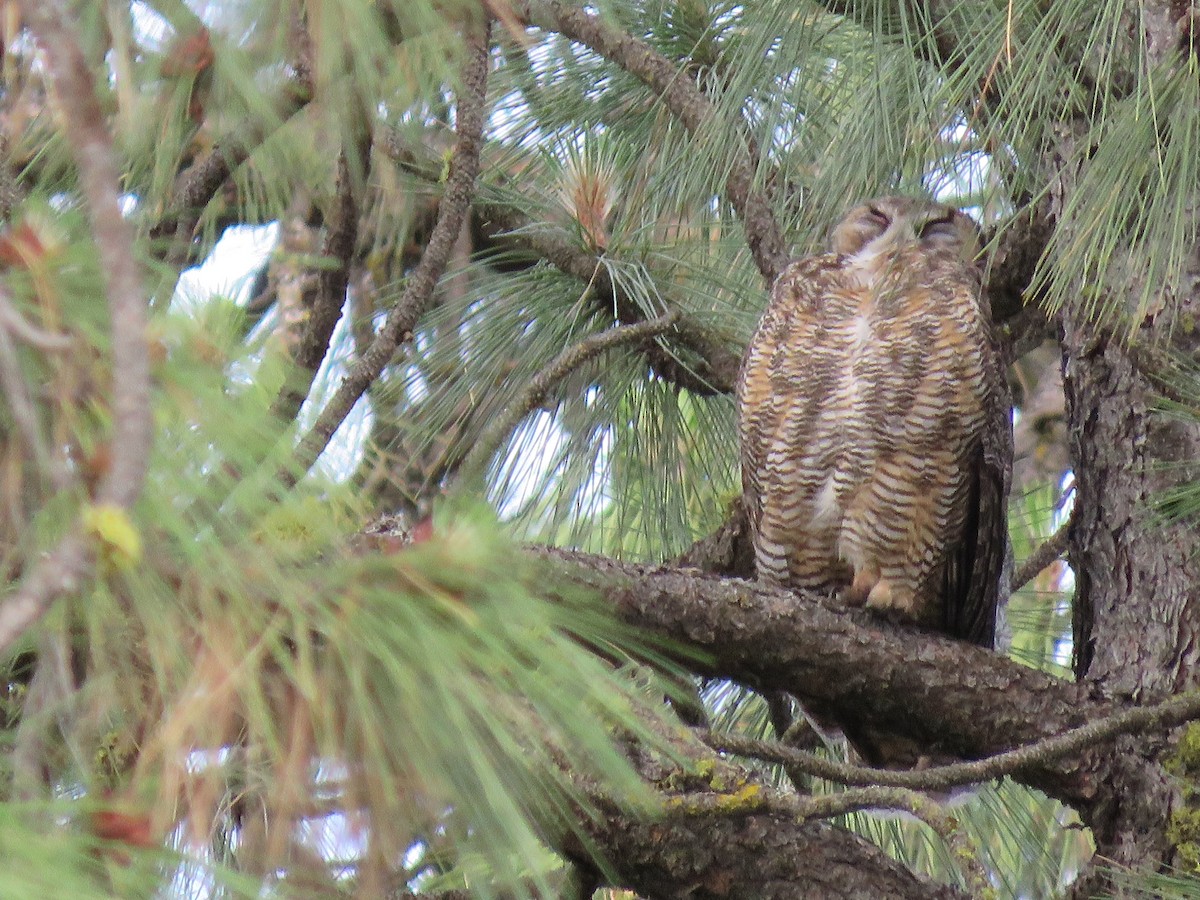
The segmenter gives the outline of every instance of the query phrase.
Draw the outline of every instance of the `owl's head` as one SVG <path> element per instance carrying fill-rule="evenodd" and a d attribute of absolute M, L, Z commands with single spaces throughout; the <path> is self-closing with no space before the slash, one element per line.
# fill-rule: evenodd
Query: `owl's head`
<path fill-rule="evenodd" d="M 832 231 L 831 249 L 836 253 L 863 260 L 885 260 L 903 248 L 918 247 L 923 251 L 933 251 L 971 263 L 979 253 L 979 231 L 973 220 L 953 207 L 921 199 L 901 196 L 887 196 L 866 201 L 850 210 Z"/>

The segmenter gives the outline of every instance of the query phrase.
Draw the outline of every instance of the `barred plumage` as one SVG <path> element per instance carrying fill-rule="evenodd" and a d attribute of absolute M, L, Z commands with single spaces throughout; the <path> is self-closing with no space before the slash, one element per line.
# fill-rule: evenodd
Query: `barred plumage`
<path fill-rule="evenodd" d="M 1006 548 L 1005 511 L 1011 453 L 1011 414 L 1002 364 L 974 259 L 978 252 L 977 229 L 967 216 L 947 206 L 905 197 L 883 197 L 855 207 L 833 231 L 831 252 L 794 261 L 775 283 L 769 305 L 744 357 L 738 388 L 743 483 L 753 531 L 758 577 L 784 586 L 838 592 L 851 604 L 866 604 L 989 646 L 993 643 L 1000 574 Z"/>

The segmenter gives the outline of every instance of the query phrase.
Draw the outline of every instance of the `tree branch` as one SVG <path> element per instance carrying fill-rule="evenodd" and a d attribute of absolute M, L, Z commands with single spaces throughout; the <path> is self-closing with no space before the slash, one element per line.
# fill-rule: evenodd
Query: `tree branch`
<path fill-rule="evenodd" d="M 589 284 L 597 301 L 607 304 L 610 300 L 618 320 L 626 326 L 644 321 L 644 313 L 620 286 L 614 283 L 600 257 L 582 250 L 573 244 L 548 232 L 534 230 L 530 220 L 517 211 L 498 203 L 476 199 L 475 207 L 484 229 L 491 236 L 525 247 L 563 272 Z M 647 358 L 657 375 L 700 396 L 732 393 L 740 364 L 740 356 L 707 333 L 704 327 L 682 316 L 676 326 L 675 342 L 696 353 L 696 361 L 684 361 L 655 344 L 647 347 Z"/>
<path fill-rule="evenodd" d="M 964 874 L 974 896 L 982 896 L 990 883 L 979 859 L 978 851 L 965 835 L 951 815 L 926 795 L 905 788 L 872 786 L 829 794 L 800 796 L 773 791 L 756 792 L 745 806 L 758 811 L 776 813 L 801 821 L 827 819 L 872 809 L 886 809 L 907 812 L 928 826 L 944 840 L 962 866 Z M 706 816 L 725 815 L 744 815 L 747 809 L 731 803 L 729 797 L 719 793 L 705 792 L 671 799 L 668 808 L 681 810 L 688 815 Z"/>
<path fill-rule="evenodd" d="M 133 231 L 121 212 L 119 177 L 111 142 L 86 60 L 67 24 L 70 18 L 56 3 L 24 1 L 21 10 L 44 52 L 47 71 L 62 112 L 61 123 L 74 154 L 80 186 L 99 259 L 110 316 L 113 370 L 111 464 L 97 488 L 97 502 L 129 508 L 141 492 L 153 438 L 149 360 L 145 337 L 146 300 L 133 243 Z M 16 640 L 48 610 L 57 598 L 74 589 L 90 569 L 91 553 L 83 535 L 74 530 L 29 571 L 19 587 L 0 607 L 0 655 L 5 654 Z"/>
<path fill-rule="evenodd" d="M 129 507 L 140 492 L 153 440 L 148 352 L 145 339 L 146 297 L 134 248 L 133 231 L 121 211 L 120 174 L 91 73 L 79 45 L 66 23 L 71 18 L 55 5 L 28 0 L 22 4 L 23 13 L 43 49 L 48 70 L 62 114 L 61 123 L 73 152 L 93 237 L 98 253 L 111 319 L 113 372 L 113 411 L 112 466 L 98 488 L 98 501 Z"/>
<path fill-rule="evenodd" d="M 171 200 L 166 209 L 150 229 L 149 236 L 152 244 L 166 244 L 161 254 L 168 262 L 182 266 L 194 258 L 193 235 L 202 212 L 236 168 L 244 162 L 267 135 L 261 123 L 245 123 L 233 129 L 176 177 Z M 284 86 L 279 101 L 278 121 L 285 122 L 308 104 L 313 97 L 312 50 L 304 24 L 298 20 L 291 23 L 291 35 L 295 43 L 295 52 L 290 64 L 293 76 Z"/>
<path fill-rule="evenodd" d="M 664 805 L 660 816 L 632 816 L 617 810 L 598 786 L 583 786 L 601 812 L 585 824 L 592 846 L 585 846 L 576 835 L 565 835 L 561 849 L 586 872 L 598 856 L 608 867 L 599 877 L 604 883 L 629 888 L 646 897 L 687 897 L 696 900 L 801 900 L 805 898 L 963 898 L 961 891 L 923 880 L 864 839 L 817 818 L 838 814 L 836 798 L 796 798 L 771 789 L 755 775 L 719 757 L 714 757 L 688 732 L 660 735 L 669 752 L 655 752 L 640 744 L 630 745 L 626 754 L 644 780 L 658 787 Z M 892 789 L 879 789 L 873 798 L 903 806 L 916 805 Z M 958 849 L 965 850 L 968 867 L 972 853 L 956 835 L 952 822 L 938 820 Z M 938 810 L 922 807 L 931 819 L 938 819 Z M 851 802 L 868 798 L 861 792 L 850 797 Z"/>
<path fill-rule="evenodd" d="M 300 442 L 296 454 L 299 471 L 306 471 L 317 459 L 357 401 L 390 361 L 401 342 L 410 339 L 420 317 L 428 306 L 466 218 L 479 165 L 489 60 L 490 24 L 482 35 L 468 38 L 469 51 L 463 75 L 463 86 L 459 97 L 456 129 L 458 138 L 450 163 L 450 169 L 434 229 L 422 258 L 410 276 L 404 291 L 370 346 L 343 380 L 337 391 L 322 410 L 313 426 Z M 293 477 L 284 475 L 283 480 L 287 484 Z"/>
<path fill-rule="evenodd" d="M 998 654 L 910 626 L 892 624 L 867 611 L 844 608 L 830 599 L 677 569 L 636 566 L 594 555 L 540 548 L 529 552 L 555 562 L 568 578 L 596 589 L 627 623 L 705 652 L 706 659 L 689 665 L 702 674 L 732 679 L 759 688 L 776 688 L 792 692 L 812 713 L 835 720 L 845 728 L 879 730 L 919 744 L 926 752 L 976 759 L 1038 742 L 1111 715 L 1118 707 L 1091 697 L 1086 686 L 1073 684 L 1022 666 Z M 1088 804 L 1113 759 L 1090 744 L 1071 757 L 1041 759 L 1015 770 L 1019 779 L 1079 809 L 1086 821 Z M 1192 701 L 1182 699 L 1156 722 L 1163 728 L 1192 717 Z"/>
<path fill-rule="evenodd" d="M 604 22 L 584 9 L 558 0 L 524 0 L 514 4 L 525 18 L 583 44 L 645 83 L 694 137 L 716 116 L 712 104 L 687 75 L 647 43 Z M 771 285 L 791 259 L 780 227 L 765 196 L 754 187 L 755 174 L 749 153 L 743 144 L 742 150 L 732 157 L 725 183 L 725 196 L 741 218 L 747 242 L 755 262 L 767 285 Z"/>
<path fill-rule="evenodd" d="M 14 428 L 26 447 L 27 452 L 35 467 L 40 470 L 57 491 L 66 491 L 73 480 L 67 466 L 59 464 L 58 454 L 52 452 L 43 434 L 36 407 L 18 357 L 16 347 L 4 320 L 0 317 L 0 386 L 7 401 Z M 9 306 L 7 292 L 0 286 L 0 309 Z"/>
<path fill-rule="evenodd" d="M 504 441 L 528 414 L 542 403 L 554 384 L 587 362 L 605 351 L 621 344 L 645 341 L 664 333 L 675 326 L 679 317 L 677 313 L 673 313 L 634 325 L 619 326 L 591 336 L 565 349 L 543 369 L 534 375 L 520 397 L 489 425 L 469 452 L 459 467 L 460 477 L 469 481 L 481 475 L 491 457 Z"/>
<path fill-rule="evenodd" d="M 1011 591 L 1018 590 L 1034 579 L 1039 573 L 1052 563 L 1062 557 L 1068 548 L 1071 522 L 1069 519 L 1049 538 L 1045 541 L 1023 562 L 1013 577 Z"/>
<path fill-rule="evenodd" d="M 1200 717 L 1200 693 L 1188 692 L 1150 706 L 1124 709 L 1098 720 L 1038 742 L 972 762 L 960 763 L 913 771 L 898 771 L 842 764 L 777 742 L 758 741 L 734 735 L 700 731 L 698 737 L 715 750 L 759 759 L 793 767 L 806 774 L 847 785 L 900 787 L 915 790 L 939 790 L 991 780 L 1049 764 L 1124 734 L 1168 729 Z"/>
<path fill-rule="evenodd" d="M 645 320 L 646 313 L 621 285 L 612 279 L 601 255 L 583 249 L 574 243 L 538 225 L 516 207 L 490 198 L 482 191 L 472 202 L 474 235 L 478 242 L 497 251 L 515 249 L 529 254 L 529 262 L 504 260 L 505 270 L 529 267 L 542 260 L 589 286 L 597 306 L 615 311 L 618 322 L 631 326 Z M 667 381 L 700 396 L 732 393 L 740 364 L 740 355 L 687 316 L 681 314 L 671 343 L 694 353 L 685 360 L 655 342 L 645 347 L 646 357 L 655 374 Z M 376 141 L 393 160 L 418 177 L 435 178 L 441 164 L 426 149 L 404 144 L 394 132 L 386 132 Z"/>
<path fill-rule="evenodd" d="M 1027 305 L 1037 305 L 1037 298 L 1026 298 L 1025 294 L 1033 280 L 1038 263 L 1044 253 L 1054 229 L 1047 202 L 1043 200 L 1018 213 L 1014 218 L 999 227 L 999 235 L 994 232 L 988 235 L 991 251 L 987 257 L 985 278 L 993 321 L 997 323 L 1009 322 L 1021 314 Z"/>
<path fill-rule="evenodd" d="M 287 422 L 295 417 L 309 393 L 318 370 L 328 351 L 330 341 L 345 304 L 351 266 L 356 248 L 360 213 L 353 184 L 355 177 L 366 177 L 370 159 L 370 129 L 364 129 L 364 137 L 352 142 L 355 158 L 353 171 L 344 147 L 339 155 L 333 208 L 325 223 L 326 233 L 321 252 L 323 259 L 336 261 L 334 266 L 321 269 L 318 275 L 315 295 L 308 304 L 308 319 L 292 361 L 298 368 L 297 377 L 285 384 L 272 407 L 273 416 Z"/>

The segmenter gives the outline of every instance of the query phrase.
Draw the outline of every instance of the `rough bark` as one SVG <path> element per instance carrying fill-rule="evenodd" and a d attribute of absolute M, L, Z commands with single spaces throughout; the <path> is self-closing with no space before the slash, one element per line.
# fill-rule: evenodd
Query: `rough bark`
<path fill-rule="evenodd" d="M 1197 478 L 1196 460 L 1200 457 L 1200 426 L 1163 414 L 1157 407 L 1162 393 L 1154 373 L 1145 371 L 1146 347 L 1158 354 L 1194 359 L 1200 343 L 1194 331 L 1176 325 L 1200 311 L 1200 262 L 1194 253 L 1177 295 L 1160 287 L 1160 308 L 1134 325 L 1132 339 L 1098 325 L 1082 299 L 1067 304 L 1062 313 L 1061 343 L 1070 457 L 1076 490 L 1069 554 L 1076 575 L 1075 618 L 1075 673 L 1099 696 L 1119 701 L 1128 698 L 1143 702 L 1197 686 L 1200 566 L 1200 532 L 1192 523 L 1164 520 L 1153 508 L 1163 492 Z M 1174 811 L 1184 802 L 1179 785 L 1161 766 L 1162 747 L 1127 738 L 1118 743 L 1118 763 L 1097 797 L 1090 822 L 1097 844 L 1097 854 L 1120 866 L 1151 868 L 1178 862 L 1167 831 Z M 1184 65 L 1176 53 L 1181 44 L 1181 18 L 1172 3 L 1158 2 L 1129 7 L 1130 34 L 1144 41 L 1152 65 Z M 1056 218 L 1070 204 L 1091 154 L 1080 167 L 1076 143 L 1086 138 L 1086 122 L 1060 129 L 1060 141 L 1049 156 L 1057 163 L 1051 201 Z M 1102 872 L 1091 871 L 1074 885 L 1075 896 L 1088 896 L 1106 883 Z M 1130 296 L 1125 315 L 1135 315 L 1136 299 Z M 1103 290 L 1119 296 L 1117 287 L 1101 286 Z"/>
<path fill-rule="evenodd" d="M 617 882 L 645 897 L 705 900 L 817 900 L 876 897 L 936 900 L 966 896 L 960 890 L 922 880 L 872 845 L 842 829 L 820 821 L 799 825 L 777 813 L 708 819 L 682 819 L 666 822 L 640 822 L 622 818 L 606 819 L 594 834 L 616 862 Z"/>
<path fill-rule="evenodd" d="M 1200 583 L 1200 531 L 1187 522 L 1166 523 L 1152 509 L 1156 496 L 1196 473 L 1188 471 L 1200 455 L 1200 429 L 1154 410 L 1158 395 L 1153 383 L 1135 366 L 1133 350 L 1097 330 L 1082 311 L 1069 306 L 1063 313 L 1062 351 L 1070 455 L 1076 491 L 1069 555 L 1076 574 L 1075 619 L 1075 665 L 1077 675 L 1106 698 L 1146 701 L 1196 686 L 1199 617 L 1195 590 Z M 1180 802 L 1177 785 L 1160 766 L 1150 748 L 1127 738 L 1119 749 L 1120 764 L 1107 784 L 1091 822 L 1099 853 L 1124 866 L 1171 864 L 1175 850 L 1166 836 L 1171 814 Z M 1163 325 L 1146 323 L 1136 339 L 1160 343 Z M 1176 335 L 1171 342 L 1176 351 L 1195 353 L 1196 338 Z M 1076 890 L 1081 897 L 1096 886 L 1097 876 L 1082 880 Z M 1197 306 L 1195 293 L 1182 302 L 1187 306 Z"/>
<path fill-rule="evenodd" d="M 755 807 L 754 796 L 771 794 L 771 789 L 754 776 L 715 755 L 687 735 L 668 737 L 672 757 L 635 745 L 628 752 L 641 777 L 663 789 L 666 805 L 662 817 L 638 818 L 609 809 L 587 827 L 590 849 L 576 836 L 566 838 L 564 851 L 585 870 L 591 869 L 598 850 L 607 870 L 597 874 L 596 881 L 633 889 L 640 897 L 727 900 L 816 900 L 874 897 L 940 900 L 967 896 L 955 888 L 931 883 L 885 855 L 878 847 L 846 830 L 823 821 L 801 821 L 780 811 Z M 681 808 L 690 793 L 721 791 L 731 811 L 699 816 Z"/>
<path fill-rule="evenodd" d="M 760 688 L 783 689 L 797 696 L 807 707 L 847 727 L 883 731 L 928 750 L 968 759 L 981 758 L 1059 733 L 1110 714 L 1117 706 L 1090 693 L 1089 686 L 1070 683 L 1024 667 L 998 654 L 910 626 L 894 624 L 865 611 L 844 608 L 827 599 L 672 567 L 654 568 L 616 562 L 606 557 L 556 550 L 538 550 L 573 579 L 597 589 L 628 623 L 700 652 L 700 657 L 686 656 L 693 670 Z M 1023 769 L 1015 778 L 1077 808 L 1088 822 L 1096 799 L 1121 764 L 1109 747 L 1097 746 L 1079 755 Z M 1158 743 L 1143 736 L 1142 744 Z"/>

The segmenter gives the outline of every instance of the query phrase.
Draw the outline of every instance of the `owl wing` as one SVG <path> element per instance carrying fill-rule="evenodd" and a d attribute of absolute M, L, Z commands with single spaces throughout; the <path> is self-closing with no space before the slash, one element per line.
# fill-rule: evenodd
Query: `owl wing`
<path fill-rule="evenodd" d="M 820 380 L 813 377 L 817 365 L 813 348 L 821 347 L 821 306 L 837 278 L 838 257 L 828 254 L 796 260 L 784 271 L 773 286 L 771 300 L 744 355 L 737 386 L 741 462 L 744 502 L 759 559 L 759 578 L 770 578 L 772 571 L 787 573 L 787 558 L 771 559 L 772 565 L 764 566 L 759 536 L 763 513 L 763 498 L 768 484 L 793 484 L 797 473 L 780 469 L 797 465 L 795 455 L 780 453 L 778 436 L 783 428 L 796 429 L 796 420 L 811 416 L 822 399 Z"/>
<path fill-rule="evenodd" d="M 988 325 L 980 348 L 983 358 L 986 383 L 984 410 L 985 419 L 978 444 L 968 462 L 970 479 L 966 495 L 965 523 L 960 540 L 948 550 L 942 585 L 944 628 L 948 634 L 990 648 L 994 646 L 1000 604 L 1007 596 L 1011 556 L 1007 528 L 1007 499 L 1010 487 L 1013 444 L 1010 397 L 1003 358 L 994 329 Z M 986 297 L 980 300 L 986 308 Z"/>

